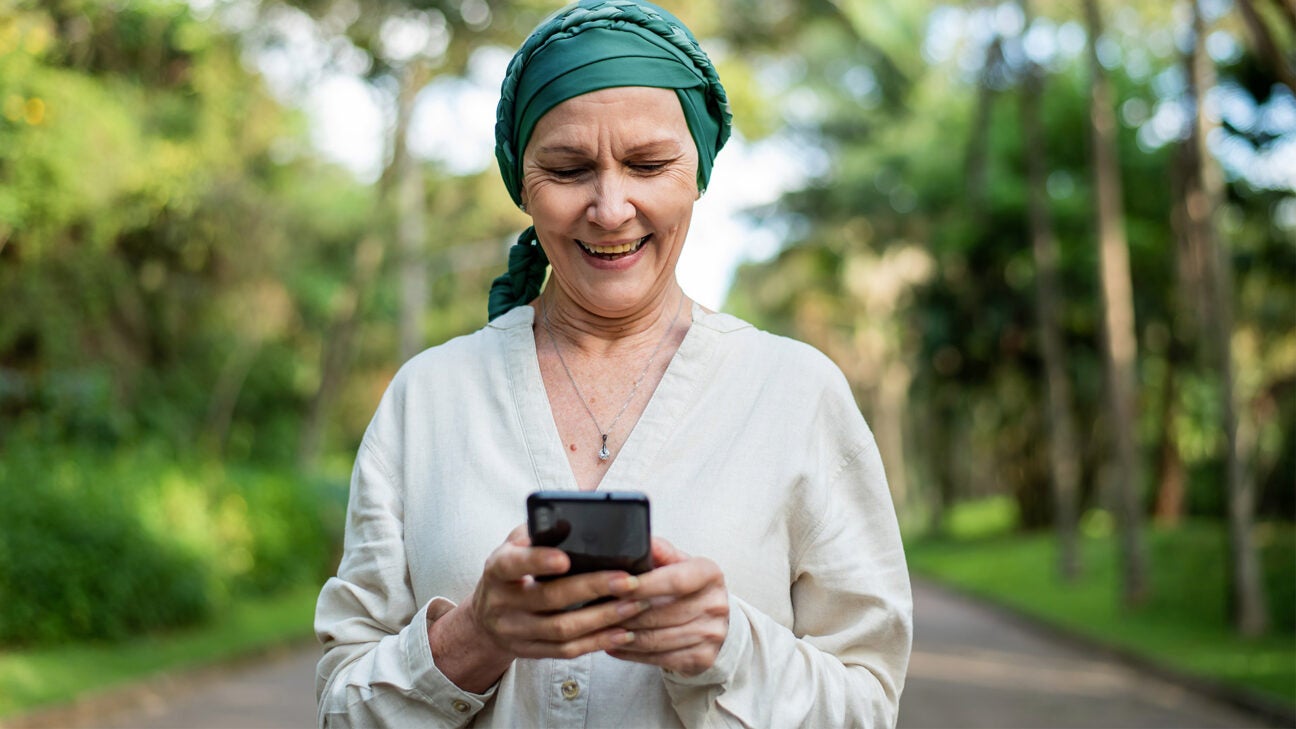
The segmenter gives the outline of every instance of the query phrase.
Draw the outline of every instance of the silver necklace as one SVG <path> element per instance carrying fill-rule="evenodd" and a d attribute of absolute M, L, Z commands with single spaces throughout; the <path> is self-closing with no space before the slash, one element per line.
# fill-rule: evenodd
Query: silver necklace
<path fill-rule="evenodd" d="M 582 394 L 567 365 L 550 327 L 548 306 L 543 307 L 543 324 L 554 350 L 573 389 L 601 436 L 601 447 L 597 455 L 601 461 L 606 461 L 611 454 L 606 441 L 630 403 L 647 374 L 652 362 L 669 337 L 678 319 L 684 299 L 682 291 L 675 314 L 662 337 L 650 355 L 643 369 L 634 383 L 630 392 L 607 429 L 603 429 Z"/>

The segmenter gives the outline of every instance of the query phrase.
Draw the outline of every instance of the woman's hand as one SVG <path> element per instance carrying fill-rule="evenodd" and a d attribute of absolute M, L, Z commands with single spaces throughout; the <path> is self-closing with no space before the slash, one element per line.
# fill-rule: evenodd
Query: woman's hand
<path fill-rule="evenodd" d="M 723 574 L 718 566 L 709 559 L 689 556 L 662 539 L 654 537 L 652 547 L 655 569 L 639 576 L 639 587 L 621 597 L 651 602 L 651 609 L 620 624 L 632 633 L 633 639 L 624 645 L 605 650 L 616 658 L 655 665 L 686 676 L 697 675 L 713 665 L 728 632 L 729 602 Z"/>
<path fill-rule="evenodd" d="M 457 686 L 479 694 L 492 686 L 516 657 L 539 658 L 571 658 L 596 651 L 613 650 L 635 639 L 631 632 L 618 624 L 650 607 L 648 599 L 621 599 L 568 611 L 564 608 L 600 598 L 626 596 L 639 586 L 639 579 L 620 571 L 589 573 L 542 582 L 535 579 L 537 575 L 561 575 L 570 568 L 570 559 L 560 549 L 531 546 L 524 526 L 519 526 L 488 558 L 473 596 L 428 626 L 429 643 L 438 668 Z"/>

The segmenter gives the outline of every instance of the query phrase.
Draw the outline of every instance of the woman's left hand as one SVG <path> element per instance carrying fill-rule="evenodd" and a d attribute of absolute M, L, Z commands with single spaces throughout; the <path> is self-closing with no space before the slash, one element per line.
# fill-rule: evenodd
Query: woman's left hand
<path fill-rule="evenodd" d="M 645 612 L 624 622 L 620 626 L 633 632 L 634 640 L 623 647 L 606 652 L 619 659 L 655 665 L 686 676 L 697 675 L 713 665 L 727 634 L 729 619 L 729 601 L 723 573 L 713 561 L 700 557 L 690 557 L 663 539 L 652 538 L 652 552 L 655 568 L 639 576 L 639 587 L 620 598 L 646 600 L 653 606 Z"/>

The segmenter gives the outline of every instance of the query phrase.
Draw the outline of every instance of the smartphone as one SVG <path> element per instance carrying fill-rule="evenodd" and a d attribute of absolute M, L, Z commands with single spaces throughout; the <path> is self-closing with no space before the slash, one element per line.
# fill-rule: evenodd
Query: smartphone
<path fill-rule="evenodd" d="M 536 491 L 527 497 L 527 518 L 529 535 L 534 546 L 556 547 L 567 553 L 572 562 L 567 575 L 604 570 L 622 570 L 635 575 L 652 570 L 649 500 L 644 493 L 631 491 Z M 537 577 L 537 579 L 552 579 L 561 575 Z"/>

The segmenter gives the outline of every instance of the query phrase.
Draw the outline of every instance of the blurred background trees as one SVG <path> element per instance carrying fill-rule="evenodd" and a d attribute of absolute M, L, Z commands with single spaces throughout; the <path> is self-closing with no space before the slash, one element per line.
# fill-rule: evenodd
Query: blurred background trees
<path fill-rule="evenodd" d="M 1127 601 L 1148 600 L 1140 525 L 1227 524 L 1233 613 L 1246 633 L 1271 627 L 1292 631 L 1291 591 L 1265 596 L 1259 549 L 1290 538 L 1296 498 L 1296 104 L 1292 86 L 1296 21 L 1286 0 L 1093 3 L 1102 33 L 1074 2 L 708 0 L 663 3 L 690 23 L 722 70 L 743 141 L 780 139 L 807 182 L 749 216 L 748 226 L 778 233 L 777 250 L 753 252 L 735 275 L 726 310 L 824 349 L 843 368 L 877 436 L 906 533 L 942 535 L 959 504 L 996 497 L 1010 501 L 1014 529 L 1056 531 L 1060 573 L 1074 577 L 1087 570 L 1075 542 L 1121 527 Z M 36 578 L 60 582 L 18 613 L 1 606 L 0 641 L 110 635 L 195 619 L 230 595 L 318 579 L 332 568 L 350 458 L 383 388 L 406 356 L 484 324 L 486 289 L 526 219 L 512 207 L 492 165 L 466 170 L 418 153 L 414 117 L 422 94 L 480 80 L 556 3 L 488 0 L 135 0 L 26 0 L 0 5 L 0 481 L 10 511 L 0 537 L 0 593 L 22 595 Z M 386 142 L 376 170 L 358 173 L 327 161 L 314 146 L 305 93 L 335 72 L 358 78 L 383 118 Z M 112 595 L 124 614 L 150 584 L 173 584 L 174 601 L 143 623 L 93 623 L 80 605 Z M 101 584 L 92 579 L 95 553 L 139 562 L 138 583 Z M 74 618 L 34 636 L 15 630 L 40 610 Z M 12 557 L 54 541 L 69 551 L 35 566 Z M 284 555 L 300 547 L 308 565 L 288 569 Z"/>

